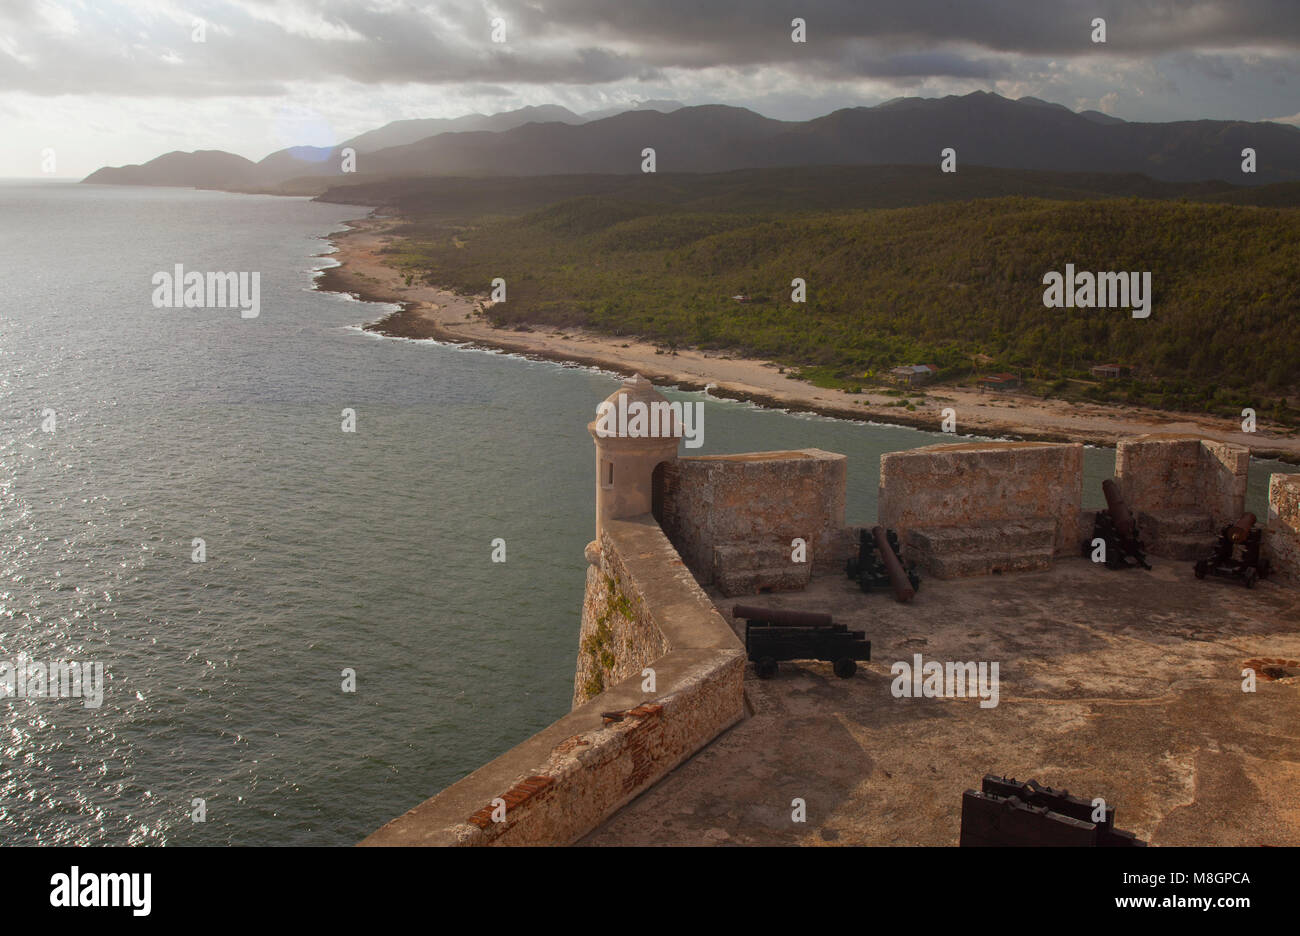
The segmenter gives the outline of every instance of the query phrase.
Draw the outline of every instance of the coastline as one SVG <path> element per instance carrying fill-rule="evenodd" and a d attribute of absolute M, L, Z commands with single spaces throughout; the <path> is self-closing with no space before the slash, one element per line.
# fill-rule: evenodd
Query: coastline
<path fill-rule="evenodd" d="M 1004 392 L 985 392 L 938 385 L 924 388 L 925 396 L 913 413 L 892 405 L 896 399 L 874 393 L 855 394 L 813 385 L 781 373 L 777 364 L 720 353 L 686 349 L 669 355 L 647 342 L 549 326 L 526 332 L 494 327 L 479 315 L 487 302 L 487 296 L 463 296 L 437 287 L 403 283 L 402 273 L 386 264 L 380 250 L 395 238 L 390 232 L 397 219 L 373 215 L 345 222 L 349 228 L 327 236 L 337 251 L 326 255 L 339 263 L 320 272 L 317 289 L 350 294 L 362 300 L 397 304 L 401 308 L 362 328 L 389 337 L 439 341 L 505 351 L 541 360 L 590 366 L 625 375 L 638 372 L 654 382 L 789 411 L 938 431 L 946 406 L 956 410 L 958 434 L 1033 441 L 1076 442 L 1113 448 L 1119 438 L 1153 432 L 1192 433 L 1249 447 L 1254 457 L 1300 464 L 1300 439 L 1268 432 L 1243 433 L 1237 421 L 1205 415 L 1050 400 Z"/>

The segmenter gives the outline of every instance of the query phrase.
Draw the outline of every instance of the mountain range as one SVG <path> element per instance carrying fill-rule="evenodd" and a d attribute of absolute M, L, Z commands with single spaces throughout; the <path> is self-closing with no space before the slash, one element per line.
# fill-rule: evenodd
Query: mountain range
<path fill-rule="evenodd" d="M 251 191 L 319 193 L 336 183 L 423 176 L 528 176 L 583 173 L 634 174 L 641 171 L 643 149 L 653 147 L 659 172 L 719 172 L 739 169 L 842 165 L 938 165 L 942 149 L 954 148 L 959 172 L 962 165 L 1063 172 L 1138 173 L 1173 183 L 1217 179 L 1241 185 L 1300 181 L 1300 128 L 1282 123 L 1202 120 L 1161 123 L 1129 122 L 1094 111 L 1075 112 L 1064 106 L 1028 97 L 1012 100 L 986 91 L 935 99 L 898 98 L 873 107 L 846 108 L 808 121 L 781 121 L 726 104 L 684 107 L 674 102 L 649 102 L 629 111 L 579 114 L 551 104 L 487 116 L 396 121 L 331 147 L 290 147 L 256 162 L 223 151 L 172 152 L 140 165 L 101 168 L 82 181 L 93 183 L 185 186 Z M 1257 151 L 1257 172 L 1241 172 L 1243 148 Z M 344 148 L 356 152 L 356 173 L 342 173 Z"/>

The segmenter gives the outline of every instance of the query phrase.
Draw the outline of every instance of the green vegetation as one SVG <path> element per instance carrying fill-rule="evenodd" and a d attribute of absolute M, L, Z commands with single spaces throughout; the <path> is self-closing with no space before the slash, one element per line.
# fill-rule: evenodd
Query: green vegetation
<path fill-rule="evenodd" d="M 617 582 L 610 576 L 605 575 L 605 584 L 607 593 L 605 609 L 596 620 L 594 629 L 582 642 L 582 649 L 591 661 L 591 671 L 582 688 L 589 699 L 603 691 L 606 677 L 616 666 L 617 660 L 614 650 L 615 643 L 611 620 L 616 616 L 630 622 L 634 612 L 631 601 L 618 590 Z"/>
<path fill-rule="evenodd" d="M 1015 371 L 1033 393 L 1085 400 L 1131 402 L 1174 409 L 1231 412 L 1253 405 L 1263 417 L 1293 421 L 1300 370 L 1300 210 L 1214 203 L 1232 200 L 1295 204 L 1294 185 L 1245 190 L 1216 183 L 1180 187 L 1135 176 L 1069 177 L 975 169 L 962 188 L 918 167 L 805 170 L 774 170 L 645 180 L 598 176 L 610 193 L 572 197 L 516 216 L 462 216 L 466 202 L 450 213 L 419 204 L 393 260 L 427 281 L 474 293 L 485 292 L 494 276 L 507 279 L 509 301 L 489 309 L 498 325 L 582 326 L 610 334 L 645 337 L 670 350 L 685 347 L 727 349 L 780 362 L 819 386 L 859 390 L 899 363 L 935 363 L 943 381 L 970 377 L 977 353 L 993 358 L 980 371 Z M 1152 317 L 1135 321 L 1126 309 L 1045 309 L 1042 276 L 1070 262 L 1081 271 L 1152 271 Z M 938 196 L 1004 189 L 1018 180 L 1028 189 L 1051 189 L 1053 198 L 998 197 L 936 202 Z M 1134 379 L 1097 382 L 1088 367 L 1111 360 L 1134 367 Z M 793 276 L 807 280 L 807 303 L 789 301 Z M 1115 197 L 1115 191 L 1146 190 L 1161 197 Z M 838 188 L 847 178 L 863 181 L 862 191 Z M 550 192 L 555 180 L 532 183 Z M 909 207 L 870 207 L 910 201 Z"/>

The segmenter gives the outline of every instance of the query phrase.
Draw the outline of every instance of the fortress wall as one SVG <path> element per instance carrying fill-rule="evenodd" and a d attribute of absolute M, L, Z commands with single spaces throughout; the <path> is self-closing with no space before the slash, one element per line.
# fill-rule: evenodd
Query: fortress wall
<path fill-rule="evenodd" d="M 1117 484 L 1138 525 L 1139 536 L 1151 554 L 1174 560 L 1191 560 L 1201 557 L 1213 543 L 1218 530 L 1225 524 L 1239 519 L 1244 511 L 1250 456 L 1246 447 L 1185 434 L 1150 434 L 1118 441 L 1115 474 Z"/>
<path fill-rule="evenodd" d="M 1272 574 L 1300 585 L 1300 475 L 1275 473 L 1270 476 L 1268 521 L 1264 539 L 1266 553 L 1272 566 Z"/>
<path fill-rule="evenodd" d="M 847 457 L 816 449 L 806 450 L 679 458 L 672 468 L 672 482 L 665 486 L 662 511 L 664 530 L 698 580 L 707 585 L 714 581 L 719 548 L 740 547 L 770 563 L 790 564 L 792 540 L 797 537 L 806 540 L 808 559 L 815 575 L 836 571 L 847 554 L 845 532 Z"/>
<path fill-rule="evenodd" d="M 669 651 L 667 638 L 649 612 L 646 600 L 633 576 L 628 573 L 623 559 L 609 537 L 602 534 L 604 545 L 600 548 L 594 543 L 589 547 L 586 585 L 582 610 L 578 655 L 572 705 L 576 707 L 601 693 L 604 689 L 640 673 L 645 666 Z"/>
<path fill-rule="evenodd" d="M 1117 441 L 1115 479 L 1129 510 L 1158 511 L 1198 508 L 1202 485 L 1199 480 L 1201 451 L 1200 439 L 1188 436 L 1174 436 L 1155 438 L 1144 436 Z"/>
<path fill-rule="evenodd" d="M 1216 527 L 1238 519 L 1244 511 L 1250 455 L 1246 447 L 1183 434 L 1150 434 L 1119 441 L 1117 445 L 1115 477 L 1130 510 L 1151 514 L 1191 511 L 1209 513 Z"/>
<path fill-rule="evenodd" d="M 615 657 L 601 677 L 610 680 L 599 694 L 585 698 L 566 716 L 375 832 L 360 844 L 369 846 L 406 845 L 567 844 L 578 840 L 742 717 L 745 652 L 737 637 L 696 582 L 653 518 L 647 515 L 629 520 L 607 520 L 598 543 L 589 547 L 588 595 L 584 604 L 582 642 L 595 635 L 603 617 L 612 636 L 599 643 Z M 655 670 L 655 692 L 643 692 L 641 670 L 647 664 Z M 493 822 L 493 800 L 506 803 L 505 822 Z M 604 723 L 603 713 L 620 713 L 621 719 Z"/>
<path fill-rule="evenodd" d="M 1225 522 L 1238 520 L 1245 511 L 1250 459 L 1250 451 L 1246 446 L 1210 440 L 1202 440 L 1202 467 L 1201 471 L 1202 503 L 1206 505 L 1216 520 L 1221 519 Z"/>
<path fill-rule="evenodd" d="M 1047 527 L 1046 561 L 1053 555 L 1079 555 L 1082 538 L 1082 445 L 1076 443 L 978 442 L 937 445 L 882 455 L 878 508 L 879 524 L 899 532 L 900 542 L 909 543 L 909 532 L 964 528 L 980 531 L 982 538 L 978 548 L 991 554 L 1019 548 L 1012 540 L 1022 529 L 1016 525 L 1032 521 L 1037 527 Z"/>

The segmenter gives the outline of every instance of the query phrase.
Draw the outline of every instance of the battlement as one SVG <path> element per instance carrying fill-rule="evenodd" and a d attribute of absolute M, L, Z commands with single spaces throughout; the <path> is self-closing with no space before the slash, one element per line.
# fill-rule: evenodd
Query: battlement
<path fill-rule="evenodd" d="M 858 538 L 845 524 L 846 456 L 814 449 L 678 458 L 675 439 L 611 439 L 593 431 L 597 458 L 597 532 L 585 555 L 588 561 L 571 713 L 373 834 L 361 844 L 565 844 L 579 840 L 745 716 L 745 654 L 739 638 L 704 588 L 716 595 L 805 590 L 833 603 L 862 600 L 840 572 Z M 1081 549 L 1092 529 L 1092 514 L 1082 510 L 1082 445 L 1050 443 L 970 442 L 942 444 L 882 455 L 877 522 L 898 533 L 905 556 L 939 579 L 1049 570 L 1062 559 L 1074 557 L 1069 579 L 1110 574 L 1082 566 Z M 1116 481 L 1159 556 L 1179 551 L 1189 536 L 1208 547 L 1214 524 L 1237 518 L 1243 509 L 1249 454 L 1243 447 L 1186 436 L 1145 436 L 1120 442 L 1116 458 Z M 1264 544 L 1283 580 L 1300 580 L 1300 476 L 1273 475 Z M 654 401 L 660 396 L 643 378 L 632 378 L 611 396 Z M 940 617 L 948 622 L 962 596 L 948 593 Z M 1192 514 L 1207 517 L 1205 525 L 1186 527 Z M 1161 569 L 1165 588 L 1179 571 Z M 1026 591 L 1043 597 L 1042 581 Z"/>
<path fill-rule="evenodd" d="M 680 458 L 662 467 L 655 512 L 666 534 L 702 585 L 718 583 L 725 594 L 749 594 L 805 585 L 810 574 L 822 574 L 838 567 L 852 544 L 844 539 L 847 461 L 843 455 L 812 449 L 807 450 Z M 798 547 L 796 539 L 804 544 L 804 562 L 791 562 L 791 555 Z"/>

